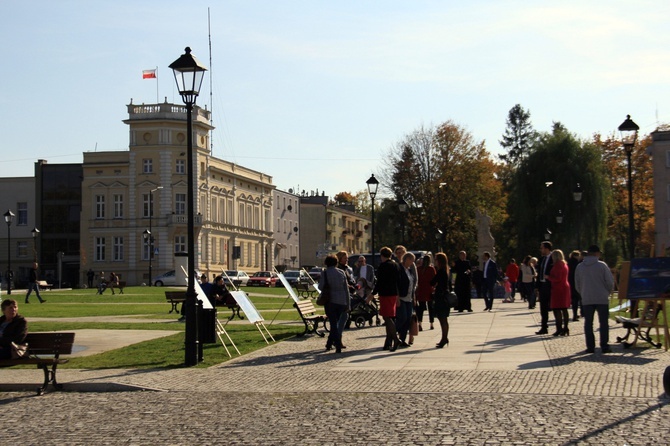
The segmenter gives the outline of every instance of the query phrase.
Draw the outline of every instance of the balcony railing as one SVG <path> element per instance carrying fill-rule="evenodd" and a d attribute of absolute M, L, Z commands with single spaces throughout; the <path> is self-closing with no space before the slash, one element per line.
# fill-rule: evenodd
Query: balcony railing
<path fill-rule="evenodd" d="M 179 225 L 188 225 L 188 216 L 185 214 L 170 214 L 168 217 L 168 226 Z M 202 226 L 202 215 L 198 214 L 199 215 L 194 216 L 194 226 Z"/>

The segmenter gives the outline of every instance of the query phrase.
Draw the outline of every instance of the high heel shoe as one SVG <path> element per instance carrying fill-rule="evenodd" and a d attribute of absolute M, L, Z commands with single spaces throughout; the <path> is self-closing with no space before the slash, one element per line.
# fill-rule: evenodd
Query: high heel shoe
<path fill-rule="evenodd" d="M 389 351 L 393 352 L 396 351 L 400 343 L 398 339 L 394 339 L 392 345 L 389 349 Z"/>
<path fill-rule="evenodd" d="M 563 334 L 563 330 L 557 330 L 553 335 L 555 337 L 564 335 Z"/>
<path fill-rule="evenodd" d="M 570 334 L 570 332 L 568 328 L 566 328 L 562 331 L 561 336 L 569 336 Z"/>
<path fill-rule="evenodd" d="M 436 348 L 443 348 L 444 346 L 449 344 L 449 340 L 447 339 L 444 341 L 440 341 L 437 345 L 436 343 Z"/>

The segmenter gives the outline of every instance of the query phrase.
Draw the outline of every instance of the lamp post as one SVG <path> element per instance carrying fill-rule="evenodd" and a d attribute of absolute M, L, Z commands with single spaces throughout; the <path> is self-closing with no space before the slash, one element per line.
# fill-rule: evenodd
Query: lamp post
<path fill-rule="evenodd" d="M 577 203 L 581 202 L 583 195 L 583 194 L 580 183 L 577 183 L 575 190 L 573 192 L 573 200 Z M 581 229 L 580 218 L 576 219 L 578 228 L 577 227 L 578 231 L 577 250 L 581 250 L 580 246 L 581 242 L 581 235 L 580 233 Z"/>
<path fill-rule="evenodd" d="M 404 246 L 405 242 L 405 218 L 408 208 L 408 206 L 405 200 L 401 197 L 398 201 L 398 207 L 401 219 L 402 227 L 402 232 L 401 237 L 402 243 Z"/>
<path fill-rule="evenodd" d="M 630 115 L 627 115 L 626 119 L 618 128 L 621 134 L 622 144 L 626 152 L 627 157 L 628 177 L 628 193 L 629 247 L 629 258 L 633 260 L 635 252 L 633 205 L 632 190 L 633 192 L 632 181 L 632 173 L 631 158 L 633 149 L 637 139 L 639 127 L 636 123 L 631 120 Z"/>
<path fill-rule="evenodd" d="M 145 229 L 143 233 L 143 238 L 147 247 L 147 251 L 149 262 L 149 286 L 151 286 L 152 282 L 152 258 L 151 254 L 152 246 L 152 240 L 153 238 L 150 230 L 146 229 Z"/>
<path fill-rule="evenodd" d="M 33 240 L 34 261 L 35 262 L 37 262 L 37 258 L 36 241 L 37 237 L 40 232 L 35 226 L 31 231 L 32 236 Z"/>
<path fill-rule="evenodd" d="M 374 226 L 375 222 L 374 215 L 374 202 L 377 192 L 379 181 L 374 177 L 373 173 L 370 178 L 366 182 L 370 198 L 371 198 L 371 244 L 372 264 L 373 270 L 375 267 L 376 254 L 375 249 L 375 237 Z"/>
<path fill-rule="evenodd" d="M 153 193 L 158 190 L 163 189 L 162 185 L 150 190 L 149 203 L 149 228 L 147 232 L 145 229 L 145 240 L 148 240 L 149 246 L 148 245 L 149 254 L 148 252 L 149 262 L 149 286 L 153 285 L 152 284 L 152 261 L 154 253 L 154 238 L 152 234 L 153 199 Z M 146 234 L 148 231 L 148 239 Z"/>
<path fill-rule="evenodd" d="M 4 214 L 4 218 L 7 225 L 7 258 L 8 264 L 6 276 L 7 284 L 7 294 L 11 296 L 11 283 L 13 276 L 11 268 L 11 259 L 10 236 L 10 227 L 13 221 L 15 215 L 10 209 Z"/>
<path fill-rule="evenodd" d="M 195 245 L 194 222 L 195 217 L 194 200 L 194 173 L 192 123 L 192 110 L 198 96 L 206 68 L 191 54 L 191 48 L 185 47 L 185 53 L 169 66 L 173 71 L 178 90 L 186 106 L 187 114 L 187 220 L 187 249 L 188 277 L 186 298 L 185 345 L 185 366 L 197 365 L 199 357 L 199 343 L 197 322 L 195 280 L 194 276 L 195 266 Z"/>

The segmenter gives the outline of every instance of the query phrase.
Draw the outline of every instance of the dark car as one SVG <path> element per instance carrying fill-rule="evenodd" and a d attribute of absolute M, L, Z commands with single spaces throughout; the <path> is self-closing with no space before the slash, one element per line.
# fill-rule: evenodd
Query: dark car
<path fill-rule="evenodd" d="M 290 286 L 295 287 L 299 283 L 311 283 L 311 282 L 307 275 L 304 271 L 300 270 L 291 270 L 283 272 L 283 274 Z M 281 282 L 277 282 L 277 286 L 282 286 Z"/>
<path fill-rule="evenodd" d="M 314 282 L 318 283 L 320 279 L 323 269 L 319 267 L 314 267 L 309 270 L 308 273 Z"/>

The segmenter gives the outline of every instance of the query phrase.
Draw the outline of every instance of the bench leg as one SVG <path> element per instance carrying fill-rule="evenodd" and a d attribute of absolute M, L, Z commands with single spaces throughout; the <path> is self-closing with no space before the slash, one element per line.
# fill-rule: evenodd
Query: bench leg
<path fill-rule="evenodd" d="M 36 390 L 38 395 L 43 395 L 50 382 L 52 384 L 55 390 L 62 390 L 63 386 L 57 382 L 56 377 L 57 364 L 53 364 L 51 370 L 50 370 L 46 364 L 42 364 L 37 367 L 42 369 L 44 373 L 44 381 L 42 386 Z"/>

